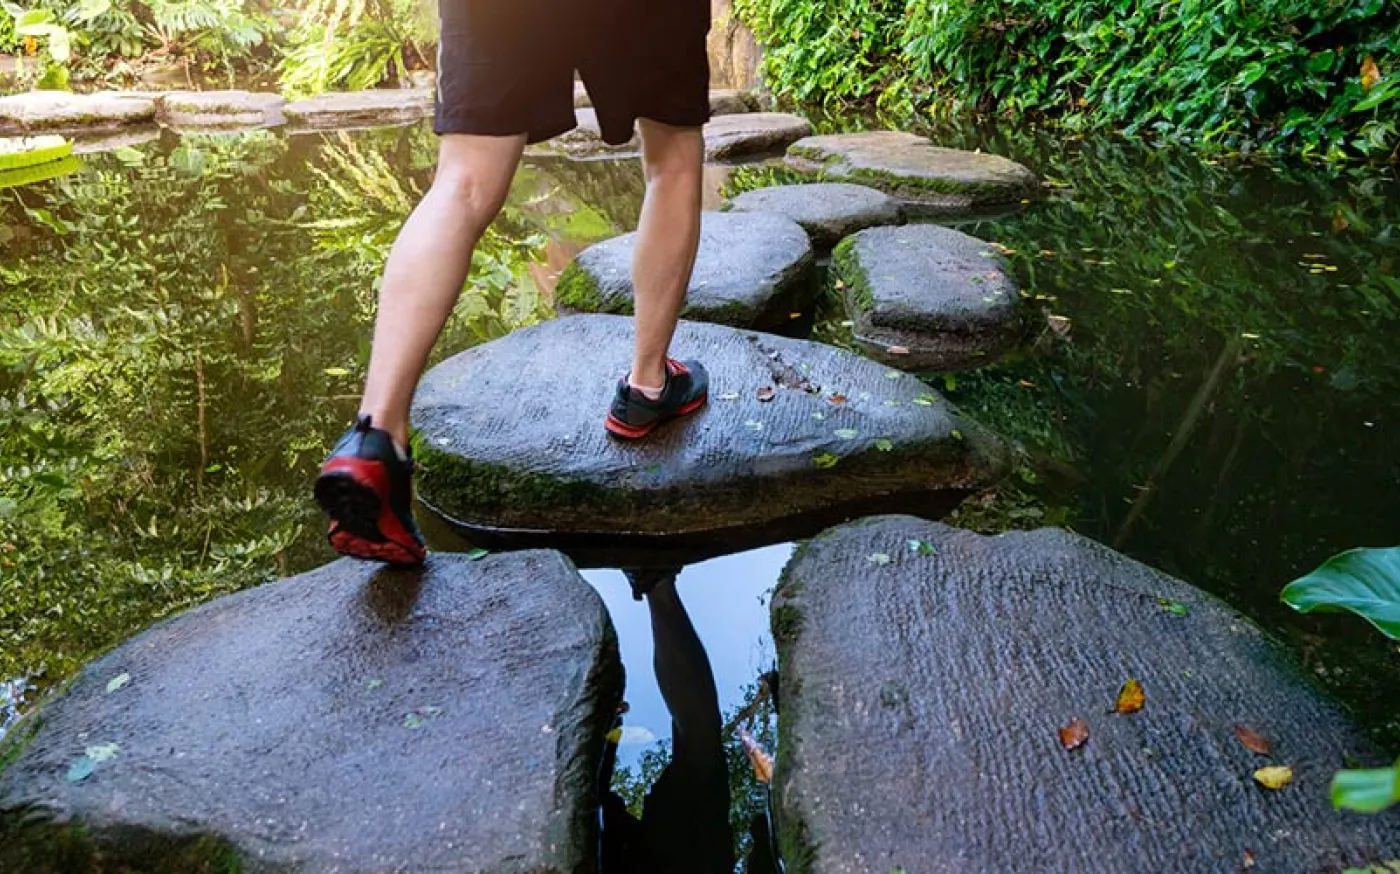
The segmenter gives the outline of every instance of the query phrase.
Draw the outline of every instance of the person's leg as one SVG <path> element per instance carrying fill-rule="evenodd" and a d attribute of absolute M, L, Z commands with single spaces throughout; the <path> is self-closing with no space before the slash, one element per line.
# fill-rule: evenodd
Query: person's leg
<path fill-rule="evenodd" d="M 409 410 L 416 386 L 437 338 L 455 306 L 468 273 L 474 247 L 503 204 L 527 137 L 523 135 L 502 137 L 446 135 L 441 138 L 438 167 L 431 188 L 405 224 L 394 245 L 384 272 L 367 379 L 360 412 L 370 416 L 375 426 L 389 432 L 401 448 L 407 446 Z"/>
<path fill-rule="evenodd" d="M 666 358 L 693 269 L 699 240 L 704 146 L 700 128 L 671 126 L 642 118 L 639 123 L 642 138 L 646 193 L 641 213 L 632 268 L 635 297 L 635 346 L 630 382 L 635 387 L 658 389 L 666 383 Z"/>

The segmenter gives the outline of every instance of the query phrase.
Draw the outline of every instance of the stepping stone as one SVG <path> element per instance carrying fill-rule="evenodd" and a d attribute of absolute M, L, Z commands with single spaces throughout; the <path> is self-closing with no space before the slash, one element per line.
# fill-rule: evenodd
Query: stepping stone
<path fill-rule="evenodd" d="M 999 156 L 938 147 L 925 137 L 894 131 L 869 132 L 809 137 L 793 144 L 788 151 L 788 163 L 800 170 L 821 173 L 825 178 L 857 182 L 875 187 L 920 207 L 926 214 L 959 214 L 1011 204 L 1041 196 L 1039 179 L 1024 166 Z"/>
<path fill-rule="evenodd" d="M 1003 442 L 961 415 L 921 381 L 831 346 L 695 322 L 681 322 L 671 349 L 675 358 L 700 358 L 712 375 L 709 407 L 634 443 L 614 440 L 602 426 L 618 380 L 630 364 L 634 324 L 627 317 L 588 315 L 551 320 L 461 353 L 430 370 L 419 389 L 412 414 L 422 440 L 420 498 L 467 534 L 516 544 L 538 537 L 569 546 L 642 544 L 702 550 L 717 545 L 726 551 L 820 531 L 821 519 L 844 519 L 861 504 L 907 501 L 940 516 L 970 492 L 996 481 L 1006 460 Z"/>
<path fill-rule="evenodd" d="M 831 273 L 841 282 L 856 341 L 873 358 L 911 371 L 971 369 L 993 362 L 1017 343 L 1020 327 L 1018 312 L 1020 293 L 1006 260 L 984 241 L 942 226 L 922 224 L 891 228 L 871 228 L 847 238 L 834 250 Z"/>
<path fill-rule="evenodd" d="M 845 183 L 817 183 L 811 184 L 777 186 L 749 191 L 733 199 L 729 207 L 735 211 L 775 213 L 793 219 L 806 230 L 815 246 L 828 250 L 846 236 L 870 227 L 900 224 L 903 220 L 903 210 L 899 202 L 880 191 L 864 186 Z"/>
<path fill-rule="evenodd" d="M 573 157 L 583 158 L 597 156 L 618 156 L 638 153 L 641 146 L 640 136 L 635 132 L 630 140 L 623 144 L 613 145 L 604 141 L 596 110 L 590 107 L 575 108 L 576 127 L 542 144 L 531 147 L 532 152 L 561 151 Z"/>
<path fill-rule="evenodd" d="M 766 112 L 752 112 L 739 114 L 715 116 L 704 128 L 706 161 L 720 161 L 779 152 L 811 133 L 811 125 L 806 119 L 790 114 Z"/>
<path fill-rule="evenodd" d="M 102 858 L 102 870 L 385 872 L 572 872 L 589 868 L 596 846 L 595 782 L 603 740 L 620 697 L 622 678 L 615 634 L 601 601 L 560 553 L 540 551 L 485 557 L 434 555 L 422 571 L 395 571 L 351 560 L 219 599 L 162 623 L 86 666 L 61 696 L 10 733 L 23 750 L 0 774 L 0 871 L 89 870 L 60 860 Z"/>
<path fill-rule="evenodd" d="M 791 322 L 791 314 L 811 304 L 819 289 L 811 277 L 814 263 L 811 244 L 800 226 L 785 217 L 770 214 L 704 212 L 702 216 L 700 247 L 681 316 L 685 318 L 741 327 L 774 328 Z M 631 266 L 637 235 L 633 232 L 598 243 L 581 252 L 561 275 L 555 293 L 558 306 L 571 311 L 630 314 L 635 310 Z"/>
<path fill-rule="evenodd" d="M 139 97 L 98 94 L 76 94 L 59 91 L 36 91 L 0 98 L 0 134 L 40 131 L 60 131 L 109 129 L 154 121 L 156 108 L 154 100 Z"/>
<path fill-rule="evenodd" d="M 284 122 L 282 111 L 287 102 L 281 95 L 237 90 L 196 92 L 173 92 L 161 96 L 158 102 L 158 118 L 161 123 L 177 127 L 217 127 L 278 125 Z"/>
<path fill-rule="evenodd" d="M 431 89 L 376 89 L 363 91 L 325 94 L 287 104 L 282 110 L 287 120 L 292 125 L 315 128 L 338 128 L 400 123 L 415 121 L 432 115 L 435 104 L 435 92 Z"/>
<path fill-rule="evenodd" d="M 745 92 L 738 89 L 714 89 L 709 92 L 709 103 L 712 116 L 728 115 L 752 112 L 755 108 L 750 102 L 749 95 Z"/>
<path fill-rule="evenodd" d="M 1299 667 L 1246 618 L 1205 593 L 1073 534 L 1050 529 L 988 537 L 909 517 L 868 518 L 827 532 L 801 550 L 786 570 L 771 606 L 781 674 L 784 733 L 778 775 L 780 840 L 811 874 L 842 872 L 1019 871 L 1205 874 L 1242 870 L 1248 851 L 1260 872 L 1339 871 L 1351 864 L 1400 856 L 1400 818 L 1337 812 L 1328 803 L 1332 773 L 1353 755 L 1365 763 L 1390 763 L 1312 685 Z M 1110 714 L 1121 686 L 1129 676 L 1142 682 L 1147 704 L 1136 714 Z M 1257 786 L 1251 774 L 1265 765 L 1291 765 L 1294 783 L 1276 792 Z M 1057 732 L 1077 717 L 1089 724 L 1088 743 L 1072 753 L 1062 749 Z M 1273 759 L 1251 753 L 1236 737 L 1236 724 L 1261 733 L 1272 742 Z"/>

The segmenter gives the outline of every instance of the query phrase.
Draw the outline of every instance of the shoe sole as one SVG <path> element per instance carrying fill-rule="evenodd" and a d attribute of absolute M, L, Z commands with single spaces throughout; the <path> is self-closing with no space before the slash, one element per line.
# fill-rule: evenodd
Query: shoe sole
<path fill-rule="evenodd" d="M 315 482 L 314 493 L 317 501 L 331 520 L 327 538 L 340 555 L 398 565 L 419 565 L 425 560 L 426 550 L 404 527 L 383 497 L 388 491 L 388 471 L 382 463 L 355 458 L 339 458 L 326 464 Z"/>
<path fill-rule="evenodd" d="M 604 424 L 607 431 L 615 437 L 626 440 L 636 440 L 648 435 L 659 426 L 692 413 L 706 405 L 708 398 L 708 393 L 700 397 L 671 413 L 660 417 L 645 425 L 635 426 L 627 424 L 609 413 Z"/>

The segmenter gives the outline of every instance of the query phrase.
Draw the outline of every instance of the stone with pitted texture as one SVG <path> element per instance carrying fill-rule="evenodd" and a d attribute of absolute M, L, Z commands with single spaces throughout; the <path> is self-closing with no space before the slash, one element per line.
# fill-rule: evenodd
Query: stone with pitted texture
<path fill-rule="evenodd" d="M 865 352 L 880 361 L 914 371 L 968 369 L 991 363 L 1015 345 L 1019 335 L 1020 291 L 1003 256 L 985 241 L 939 225 L 920 224 L 893 228 L 870 228 L 843 240 L 833 254 L 831 273 L 840 285 L 852 323 L 853 333 Z"/>
<path fill-rule="evenodd" d="M 0 774 L 0 870 L 17 874 L 95 874 L 99 872 L 445 872 L 509 874 L 590 870 L 596 847 L 596 784 L 599 755 L 620 697 L 622 677 L 613 628 L 600 599 L 561 554 L 540 551 L 488 556 L 435 555 L 419 570 L 394 570 L 346 559 L 306 574 L 227 596 L 163 622 L 86 666 L 63 693 L 8 735 L 0 762 L 19 754 Z"/>
<path fill-rule="evenodd" d="M 707 212 L 702 215 L 699 249 L 682 314 L 686 318 L 742 327 L 773 328 L 789 323 L 791 313 L 810 305 L 819 290 L 812 279 L 813 253 L 808 237 L 799 225 L 781 216 L 768 214 Z M 629 314 L 633 312 L 634 300 L 631 267 L 638 234 L 630 233 L 593 245 L 579 254 L 560 276 L 555 299 L 562 308 L 575 311 Z"/>
<path fill-rule="evenodd" d="M 724 161 L 772 153 L 780 153 L 790 145 L 811 133 L 811 125 L 806 119 L 785 113 L 763 112 L 716 115 L 704 128 L 706 161 Z"/>
<path fill-rule="evenodd" d="M 786 185 L 757 189 L 740 195 L 732 200 L 730 206 L 735 211 L 776 213 L 794 220 L 806 230 L 815 246 L 828 250 L 846 236 L 871 227 L 900 224 L 903 220 L 903 211 L 899 202 L 880 191 L 864 186 L 845 183 L 814 183 L 797 185 Z"/>
<path fill-rule="evenodd" d="M 1023 165 L 996 155 L 937 147 L 928 138 L 895 130 L 807 137 L 788 148 L 788 163 L 801 170 L 817 172 L 829 180 L 855 182 L 878 188 L 916 206 L 924 214 L 956 214 L 992 210 L 1041 196 L 1039 179 Z"/>
<path fill-rule="evenodd" d="M 126 126 L 153 122 L 156 114 L 155 100 L 142 96 L 98 94 L 77 94 L 59 91 L 35 91 L 0 98 L 0 134 L 53 131 L 108 130 Z"/>
<path fill-rule="evenodd" d="M 996 871 L 1209 874 L 1238 871 L 1320 872 L 1400 857 L 1400 818 L 1338 812 L 1328 802 L 1328 783 L 1343 762 L 1389 763 L 1312 685 L 1298 665 L 1248 619 L 1205 593 L 1079 536 L 1052 529 L 988 537 L 909 517 L 886 516 L 862 520 L 826 532 L 801 548 L 785 571 L 771 607 L 781 675 L 783 737 L 777 771 L 778 817 L 789 868 L 819 874 Z M 1135 714 L 1112 713 L 1120 688 L 1130 676 L 1142 683 L 1147 704 Z M 1293 783 L 1275 792 L 1256 785 L 1252 772 L 1264 765 L 1291 765 Z M 1088 723 L 1088 742 L 1071 753 L 1062 748 L 1058 731 L 1078 717 Z M 1272 741 L 1272 760 L 1247 750 L 1235 733 L 1240 724 Z"/>
<path fill-rule="evenodd" d="M 411 89 L 377 89 L 352 92 L 330 93 L 292 102 L 283 107 L 285 117 L 292 126 L 316 128 L 342 128 L 411 122 L 430 116 L 434 111 L 435 92 L 430 88 Z"/>
<path fill-rule="evenodd" d="M 560 540 L 639 538 L 657 542 L 774 533 L 779 523 L 823 516 L 840 520 L 862 502 L 917 498 L 930 514 L 946 512 L 962 495 L 996 481 L 1005 463 L 1004 443 L 960 414 L 918 379 L 824 344 L 693 322 L 680 323 L 671 352 L 676 358 L 699 358 L 710 372 L 710 403 L 703 411 L 664 426 L 643 442 L 612 440 L 602 427 L 615 387 L 631 361 L 633 326 L 629 318 L 588 314 L 552 320 L 464 352 L 430 370 L 419 389 L 412 414 L 422 441 L 420 494 L 424 501 L 469 532 L 545 532 Z"/>

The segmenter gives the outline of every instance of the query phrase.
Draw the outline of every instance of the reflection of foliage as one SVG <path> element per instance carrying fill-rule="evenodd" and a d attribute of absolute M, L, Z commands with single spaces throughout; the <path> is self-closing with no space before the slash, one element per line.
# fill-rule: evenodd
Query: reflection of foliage
<path fill-rule="evenodd" d="M 428 165 L 418 131 L 397 130 L 351 138 L 185 137 L 173 151 L 128 149 L 89 162 L 87 171 L 54 183 L 0 193 L 0 411 L 0 677 L 40 671 L 57 680 L 83 658 L 168 613 L 225 591 L 317 563 L 326 555 L 305 484 L 348 415 L 367 358 L 374 283 L 394 234 L 415 200 Z M 444 348 L 450 351 L 538 317 L 527 291 L 514 286 L 539 242 L 497 230 L 481 247 L 475 273 Z"/>
<path fill-rule="evenodd" d="M 767 811 L 766 790 L 756 779 L 738 734 L 739 727 L 746 728 L 770 754 L 777 749 L 777 721 L 771 697 L 757 685 L 748 689 L 744 697 L 748 703 L 734 708 L 725 718 L 726 733 L 724 741 L 729 774 L 730 821 L 735 841 L 735 858 L 741 863 L 751 848 L 750 822 Z M 623 800 L 632 816 L 641 819 L 647 794 L 671 759 L 670 740 L 664 740 L 642 753 L 637 767 L 620 766 L 614 773 L 612 788 Z"/>

